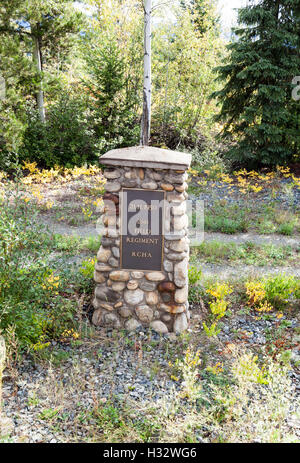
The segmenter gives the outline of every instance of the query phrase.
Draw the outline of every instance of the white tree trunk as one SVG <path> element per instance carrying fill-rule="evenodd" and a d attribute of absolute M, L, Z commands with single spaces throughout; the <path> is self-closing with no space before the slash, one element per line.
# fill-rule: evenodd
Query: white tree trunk
<path fill-rule="evenodd" d="M 45 123 L 45 116 L 44 97 L 44 93 L 42 89 L 42 84 L 39 90 L 38 89 L 37 97 L 37 101 L 40 118 L 41 122 Z M 35 61 L 38 72 L 41 73 L 42 71 L 41 56 L 39 40 L 38 39 L 34 37 L 34 61 Z"/>
<path fill-rule="evenodd" d="M 143 98 L 143 111 L 141 127 L 141 135 L 140 144 L 148 146 L 150 137 L 151 115 L 151 20 L 152 0 L 144 0 L 144 75 Z"/>

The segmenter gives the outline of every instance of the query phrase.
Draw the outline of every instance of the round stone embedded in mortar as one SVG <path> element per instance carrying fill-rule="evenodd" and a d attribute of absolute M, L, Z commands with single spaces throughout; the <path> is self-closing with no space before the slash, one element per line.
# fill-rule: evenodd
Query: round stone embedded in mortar
<path fill-rule="evenodd" d="M 188 251 L 188 239 L 185 237 L 177 241 L 170 242 L 168 243 L 169 247 L 172 251 L 179 252 L 184 252 Z"/>
<path fill-rule="evenodd" d="M 137 319 L 131 318 L 125 322 L 125 329 L 129 331 L 133 331 L 137 329 L 142 327 L 141 323 L 136 320 Z"/>
<path fill-rule="evenodd" d="M 164 270 L 167 272 L 172 272 L 173 270 L 173 263 L 171 261 L 164 259 L 163 266 L 164 264 Z"/>
<path fill-rule="evenodd" d="M 169 192 L 174 190 L 174 186 L 170 184 L 163 183 L 162 182 L 160 186 L 163 190 L 168 191 L 169 191 Z"/>
<path fill-rule="evenodd" d="M 95 297 L 101 301 L 109 302 L 113 302 L 113 303 L 118 301 L 120 297 L 120 294 L 114 291 L 110 288 L 103 285 L 100 285 L 96 287 L 95 293 Z"/>
<path fill-rule="evenodd" d="M 165 311 L 169 313 L 174 314 L 182 313 L 186 311 L 186 309 L 185 305 L 169 304 L 162 303 L 159 305 L 159 309 Z"/>
<path fill-rule="evenodd" d="M 114 309 L 114 307 L 110 304 L 101 302 L 100 304 L 101 308 L 102 308 L 108 311 L 113 311 Z"/>
<path fill-rule="evenodd" d="M 154 291 L 156 288 L 157 284 L 156 282 L 152 282 L 142 279 L 139 283 L 139 287 L 144 291 Z"/>
<path fill-rule="evenodd" d="M 126 318 L 130 317 L 132 314 L 132 309 L 128 308 L 130 307 L 122 306 L 124 307 L 121 307 L 118 311 L 121 317 Z"/>
<path fill-rule="evenodd" d="M 154 272 L 150 272 L 145 275 L 145 276 L 147 280 L 152 281 L 159 282 L 165 280 L 165 274 L 161 272 L 156 271 Z"/>
<path fill-rule="evenodd" d="M 124 282 L 113 282 L 111 288 L 115 291 L 116 291 L 120 292 L 124 290 L 126 286 L 126 283 Z"/>
<path fill-rule="evenodd" d="M 153 311 L 150 307 L 146 305 L 144 305 L 136 307 L 135 312 L 136 310 L 136 314 L 139 320 L 144 323 L 148 323 L 149 324 L 153 318 Z"/>
<path fill-rule="evenodd" d="M 157 292 L 153 291 L 149 291 L 151 292 L 146 292 L 146 294 L 145 295 L 147 304 L 152 305 L 156 305 L 158 303 L 159 299 Z"/>
<path fill-rule="evenodd" d="M 158 333 L 163 334 L 164 334 L 168 333 L 168 329 L 166 325 L 161 321 L 157 320 L 154 321 L 150 323 L 150 325 L 151 328 Z"/>
<path fill-rule="evenodd" d="M 135 290 L 125 290 L 124 293 L 124 300 L 130 305 L 137 305 L 142 302 L 142 301 L 144 297 L 144 293 L 141 289 L 137 289 Z"/>
<path fill-rule="evenodd" d="M 170 281 L 166 281 L 161 283 L 158 285 L 158 291 L 163 292 L 174 292 L 176 288 L 174 283 Z"/>
<path fill-rule="evenodd" d="M 105 325 L 107 325 L 111 326 L 115 328 L 120 328 L 121 326 L 120 320 L 119 319 L 117 315 L 112 313 L 108 313 L 104 315 L 104 321 Z"/>
<path fill-rule="evenodd" d="M 184 287 L 175 291 L 175 302 L 182 304 L 186 302 L 188 298 L 188 288 L 189 287 L 185 286 Z"/>
<path fill-rule="evenodd" d="M 117 268 L 119 266 L 119 262 L 116 258 L 112 257 L 110 257 L 108 261 L 109 265 L 110 265 L 115 268 Z"/>
<path fill-rule="evenodd" d="M 97 259 L 98 261 L 103 263 L 107 263 L 107 262 L 111 255 L 111 250 L 109 249 L 104 248 L 101 246 L 97 254 Z"/>
<path fill-rule="evenodd" d="M 93 314 L 92 319 L 92 323 L 96 326 L 101 326 L 103 319 L 103 310 L 101 309 L 96 309 Z"/>
<path fill-rule="evenodd" d="M 181 216 L 185 214 L 186 212 L 186 202 L 185 201 L 178 203 L 179 202 L 171 203 L 169 207 L 170 207 L 171 213 L 172 215 L 178 217 L 176 216 Z"/>
<path fill-rule="evenodd" d="M 183 184 L 176 186 L 176 191 L 181 192 L 183 192 L 187 190 L 188 186 L 188 185 L 185 181 Z"/>
<path fill-rule="evenodd" d="M 127 287 L 130 290 L 134 290 L 138 288 L 138 281 L 134 280 L 130 280 L 129 282 L 128 280 Z"/>
<path fill-rule="evenodd" d="M 111 170 L 105 169 L 104 173 L 103 174 L 105 178 L 110 180 L 113 179 L 119 178 L 120 176 L 121 175 L 119 170 L 117 169 Z"/>
<path fill-rule="evenodd" d="M 110 279 L 114 281 L 128 281 L 130 278 L 130 273 L 122 270 L 115 270 L 110 273 Z"/>
<path fill-rule="evenodd" d="M 119 182 L 115 181 L 116 182 L 110 182 L 110 181 L 106 183 L 105 187 L 106 191 L 112 193 L 119 192 L 121 188 L 121 184 Z"/>
<path fill-rule="evenodd" d="M 104 273 L 98 272 L 95 270 L 94 273 L 94 280 L 95 282 L 100 284 L 105 282 L 106 281 L 106 277 L 102 274 Z"/>
<path fill-rule="evenodd" d="M 138 271 L 132 271 L 131 274 L 132 279 L 140 279 L 144 277 L 144 272 Z"/>
<path fill-rule="evenodd" d="M 180 288 L 181 288 L 188 284 L 188 263 L 187 259 L 185 259 L 180 262 L 176 263 L 174 267 L 174 281 L 176 285 Z"/>
<path fill-rule="evenodd" d="M 112 270 L 111 266 L 107 265 L 106 264 L 97 262 L 95 266 L 95 270 L 99 272 L 108 272 Z"/>
<path fill-rule="evenodd" d="M 185 313 L 181 313 L 176 316 L 173 327 L 173 331 L 176 333 L 180 333 L 184 331 L 188 328 L 188 323 L 187 318 Z"/>
<path fill-rule="evenodd" d="M 156 190 L 158 187 L 157 183 L 153 182 L 143 182 L 141 185 L 142 188 L 145 189 Z"/>
<path fill-rule="evenodd" d="M 168 255 L 168 259 L 172 261 L 181 261 L 187 257 L 187 253 L 185 252 L 176 253 L 174 252 L 170 252 Z"/>

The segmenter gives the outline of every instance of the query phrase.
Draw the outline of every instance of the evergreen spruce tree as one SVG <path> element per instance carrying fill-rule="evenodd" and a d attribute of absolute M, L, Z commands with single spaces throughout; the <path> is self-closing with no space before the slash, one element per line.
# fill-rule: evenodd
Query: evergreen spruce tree
<path fill-rule="evenodd" d="M 84 82 L 89 99 L 89 105 L 93 118 L 93 126 L 97 139 L 97 149 L 102 153 L 117 147 L 123 147 L 138 143 L 138 134 L 139 128 L 137 124 L 137 116 L 134 110 L 138 96 L 137 92 L 129 91 L 130 83 L 125 71 L 125 61 L 118 47 L 117 39 L 109 37 L 101 43 L 101 48 L 89 47 L 88 43 L 85 45 L 88 52 L 85 57 L 87 67 L 86 71 L 87 75 Z M 88 36 L 84 39 L 88 42 Z"/>
<path fill-rule="evenodd" d="M 218 68 L 219 80 L 227 80 L 222 90 L 216 92 L 212 95 L 218 98 L 222 108 L 217 120 L 224 123 L 222 136 L 236 141 L 235 145 L 229 152 L 230 156 L 247 166 L 274 165 L 292 161 L 299 157 L 300 147 L 300 102 L 295 102 L 292 98 L 292 81 L 294 77 L 300 74 L 300 51 L 299 0 L 258 0 L 249 2 L 248 6 L 239 10 L 238 19 L 238 27 L 234 30 L 237 40 L 228 45 L 229 53 L 229 63 Z"/>

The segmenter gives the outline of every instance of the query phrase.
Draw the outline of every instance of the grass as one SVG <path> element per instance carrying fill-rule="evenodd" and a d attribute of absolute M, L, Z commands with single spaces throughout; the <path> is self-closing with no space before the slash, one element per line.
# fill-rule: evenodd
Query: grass
<path fill-rule="evenodd" d="M 204 223 L 205 231 L 219 232 L 227 234 L 232 234 L 246 232 L 248 229 L 247 224 L 244 218 L 238 219 L 232 219 L 228 217 L 218 216 L 214 213 L 215 214 L 206 214 L 204 218 Z"/>
<path fill-rule="evenodd" d="M 259 202 L 242 200 L 241 204 L 231 204 L 224 200 L 216 200 L 210 208 L 206 208 L 204 212 L 204 225 L 205 231 L 218 232 L 227 234 L 231 234 L 247 232 L 253 232 L 263 234 L 272 234 L 276 233 L 291 236 L 300 232 L 300 227 L 299 212 L 292 210 L 282 211 L 276 203 L 263 204 Z"/>
<path fill-rule="evenodd" d="M 270 244 L 257 245 L 251 242 L 246 242 L 245 244 L 227 243 L 215 240 L 213 241 L 205 242 L 199 246 L 191 248 L 191 260 L 193 264 L 198 262 L 201 266 L 201 262 L 212 263 L 223 263 L 232 265 L 239 264 L 261 266 L 275 265 L 278 266 L 286 266 L 296 264 L 299 262 L 299 249 L 294 249 L 290 246 L 277 246 Z"/>
<path fill-rule="evenodd" d="M 84 251 L 89 251 L 95 254 L 99 249 L 101 241 L 101 236 L 94 236 L 82 237 L 74 235 L 64 235 L 56 233 L 52 235 L 52 249 L 56 251 L 71 253 L 73 254 Z"/>

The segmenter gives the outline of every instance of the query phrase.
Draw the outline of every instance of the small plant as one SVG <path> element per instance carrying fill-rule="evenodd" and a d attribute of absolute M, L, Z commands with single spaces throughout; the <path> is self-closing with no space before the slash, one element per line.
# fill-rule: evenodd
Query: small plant
<path fill-rule="evenodd" d="M 277 308 L 281 308 L 281 307 L 286 305 L 293 294 L 297 294 L 297 288 L 299 288 L 299 283 L 294 276 L 291 276 L 283 274 L 272 276 L 264 279 L 263 283 L 266 294 L 266 299 L 271 303 Z"/>
<path fill-rule="evenodd" d="M 215 322 L 213 323 L 209 326 L 208 327 L 204 321 L 203 323 L 203 327 L 205 332 L 208 337 L 215 337 L 219 334 L 221 330 L 219 329 L 217 329 L 217 323 Z"/>
<path fill-rule="evenodd" d="M 186 351 L 185 356 L 183 360 L 178 360 L 177 358 L 175 365 L 181 373 L 183 378 L 183 382 L 182 384 L 183 388 L 182 395 L 193 401 L 198 398 L 201 390 L 201 386 L 198 379 L 199 377 L 198 367 L 201 365 L 200 352 L 198 351 L 194 352 L 189 346 Z"/>
<path fill-rule="evenodd" d="M 265 300 L 266 298 L 266 292 L 263 283 L 255 281 L 247 281 L 245 287 L 246 285 L 246 293 L 248 297 L 248 305 L 255 308 L 256 311 L 261 312 L 268 312 L 272 310 L 274 308 Z"/>
<path fill-rule="evenodd" d="M 291 236 L 294 232 L 296 224 L 295 222 L 286 222 L 278 226 L 277 231 L 277 233 L 289 236 Z"/>
<path fill-rule="evenodd" d="M 269 384 L 268 377 L 268 373 L 264 365 L 260 368 L 258 365 L 258 357 L 253 355 L 252 353 L 244 353 L 234 364 L 232 370 L 234 378 L 239 382 L 242 383 L 244 380 L 259 384 L 265 384 L 265 385 Z"/>
<path fill-rule="evenodd" d="M 114 405 L 109 403 L 105 403 L 105 405 L 100 405 L 93 410 L 93 415 L 96 420 L 97 426 L 101 429 L 104 434 L 109 435 L 112 431 L 116 432 L 116 429 L 125 427 L 124 421 L 118 409 Z"/>
<path fill-rule="evenodd" d="M 60 410 L 58 409 L 47 408 L 49 409 L 44 409 L 40 414 L 39 416 L 41 420 L 51 421 L 55 419 L 59 413 Z"/>
<path fill-rule="evenodd" d="M 219 319 L 225 316 L 228 305 L 228 301 L 225 300 L 226 296 L 232 293 L 232 288 L 225 283 L 222 284 L 218 283 L 216 285 L 212 286 L 206 291 L 209 295 L 213 296 L 214 300 L 209 302 L 211 312 L 213 321 L 211 325 L 207 327 L 206 323 L 203 323 L 203 327 L 206 333 L 210 337 L 217 336 L 221 330 L 217 328 L 217 323 Z"/>
<path fill-rule="evenodd" d="M 197 268 L 196 266 L 190 266 L 188 272 L 189 284 L 190 286 L 194 286 L 198 284 L 201 279 L 202 275 L 202 270 Z"/>
<path fill-rule="evenodd" d="M 86 277 L 91 279 L 93 278 L 95 263 L 96 263 L 96 259 L 87 259 L 89 260 L 82 261 L 82 263 L 80 269 L 80 273 Z"/>
<path fill-rule="evenodd" d="M 188 273 L 189 281 L 189 301 L 197 303 L 198 301 L 201 297 L 201 288 L 199 284 L 200 281 L 202 277 L 202 270 L 197 268 L 196 266 L 190 266 L 189 269 Z"/>

